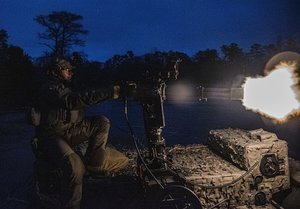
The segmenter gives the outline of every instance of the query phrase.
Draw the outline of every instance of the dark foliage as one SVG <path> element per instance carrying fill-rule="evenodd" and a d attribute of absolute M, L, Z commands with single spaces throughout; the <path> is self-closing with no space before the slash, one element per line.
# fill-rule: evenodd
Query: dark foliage
<path fill-rule="evenodd" d="M 32 90 L 31 85 L 32 75 L 32 63 L 29 56 L 24 53 L 23 49 L 17 46 L 10 45 L 7 43 L 8 37 L 7 32 L 3 28 L 0 32 L 0 90 L 1 106 L 20 106 L 28 103 L 28 98 L 32 98 Z"/>
<path fill-rule="evenodd" d="M 180 79 L 186 80 L 193 84 L 218 87 L 226 87 L 237 86 L 237 81 L 244 77 L 249 76 L 263 75 L 264 67 L 265 63 L 274 55 L 279 52 L 289 50 L 297 52 L 300 52 L 300 45 L 296 39 L 288 38 L 277 43 L 265 46 L 258 44 L 253 44 L 250 48 L 249 52 L 245 52 L 235 42 L 221 47 L 222 56 L 221 57 L 216 49 L 209 49 L 198 51 L 194 56 L 190 57 L 184 53 L 171 51 L 167 52 L 158 51 L 140 56 L 134 56 L 133 52 L 130 51 L 123 55 L 115 55 L 105 63 L 104 70 L 109 71 L 112 78 L 119 80 L 137 80 L 142 78 L 145 72 L 149 72 L 156 75 L 159 72 L 169 70 L 177 59 L 182 59 L 182 62 L 180 66 Z"/>

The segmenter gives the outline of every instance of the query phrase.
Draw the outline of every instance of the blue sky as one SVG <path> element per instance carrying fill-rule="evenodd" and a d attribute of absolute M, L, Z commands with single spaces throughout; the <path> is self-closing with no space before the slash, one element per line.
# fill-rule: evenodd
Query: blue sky
<path fill-rule="evenodd" d="M 236 43 L 246 50 L 254 43 L 266 44 L 275 43 L 278 37 L 294 36 L 300 40 L 300 0 L 294 0 L 50 0 L 0 0 L 0 27 L 6 30 L 9 35 L 9 43 L 20 46 L 32 57 L 40 56 L 43 51 L 49 50 L 44 46 L 39 44 L 38 32 L 43 32 L 43 28 L 33 20 L 35 16 L 48 14 L 54 11 L 67 11 L 83 16 L 83 26 L 89 31 L 89 35 L 81 37 L 86 41 L 86 46 L 75 49 L 86 52 L 89 59 L 103 61 L 115 54 L 123 54 L 130 50 L 138 55 L 155 50 L 167 51 L 176 50 L 192 55 L 200 50 L 211 49 L 218 49 L 224 44 Z"/>

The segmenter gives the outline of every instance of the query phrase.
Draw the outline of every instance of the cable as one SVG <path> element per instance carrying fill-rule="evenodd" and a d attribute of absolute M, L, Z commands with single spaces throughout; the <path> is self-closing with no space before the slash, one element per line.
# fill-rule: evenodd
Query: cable
<path fill-rule="evenodd" d="M 242 179 L 253 171 L 256 167 L 260 161 L 257 161 L 250 169 L 236 179 L 228 183 L 222 185 L 214 186 L 205 185 L 197 184 L 191 181 L 185 179 L 186 182 L 195 186 L 198 186 L 205 189 L 211 189 L 222 188 L 227 187 L 234 184 Z M 175 175 L 178 175 L 178 172 L 174 170 L 169 166 L 167 164 L 168 169 Z M 164 161 L 168 164 L 172 164 L 171 162 L 165 159 L 161 158 L 160 159 Z"/>
<path fill-rule="evenodd" d="M 135 148 L 139 157 L 140 158 L 142 163 L 145 167 L 146 169 L 152 177 L 162 189 L 165 189 L 165 187 L 163 186 L 152 172 L 145 162 L 140 150 L 137 143 L 137 139 L 134 134 L 134 132 L 129 120 L 128 115 L 128 100 L 126 96 L 124 99 L 124 111 L 126 122 L 130 132 L 130 134 L 133 140 Z"/>
<path fill-rule="evenodd" d="M 262 159 L 258 159 L 250 168 L 250 169 L 236 179 L 228 183 L 223 184 L 221 185 L 213 186 L 198 184 L 188 180 L 185 181 L 195 186 L 198 186 L 204 189 L 214 189 L 227 187 L 234 184 L 242 179 L 249 174 L 257 167 L 261 160 Z M 177 172 L 173 170 L 168 165 L 168 169 L 175 173 L 177 173 Z M 270 152 L 270 148 L 266 153 L 263 154 L 266 154 Z M 170 161 L 165 160 L 168 162 Z"/>
<path fill-rule="evenodd" d="M 217 207 L 221 205 L 225 202 L 229 201 L 229 198 L 227 198 L 221 201 L 215 205 L 214 205 L 211 207 L 207 209 L 212 209 Z"/>
<path fill-rule="evenodd" d="M 234 184 L 242 179 L 253 171 L 258 165 L 261 161 L 261 158 L 259 159 L 250 167 L 251 168 L 239 177 L 236 179 L 235 179 L 231 182 L 221 185 L 216 186 L 212 186 L 196 184 L 190 181 L 187 182 L 190 183 L 194 185 L 194 186 L 198 186 L 205 189 L 211 189 L 222 188 L 227 187 Z M 265 154 L 269 153 L 271 149 L 268 149 L 266 153 L 263 154 Z"/>
<path fill-rule="evenodd" d="M 251 173 L 258 164 L 261 161 L 257 161 L 251 168 L 239 177 L 228 183 L 216 186 L 203 185 L 195 183 L 191 181 L 185 179 L 186 182 L 195 186 L 198 186 L 205 189 L 211 189 L 222 188 L 227 187 L 234 184 L 242 179 L 246 176 Z M 174 170 L 170 167 L 167 164 L 168 169 L 175 175 L 177 174 L 178 176 L 178 172 Z M 167 163 L 171 164 L 171 162 L 165 159 L 159 158 Z"/>
<path fill-rule="evenodd" d="M 221 185 L 213 186 L 197 184 L 192 182 L 188 180 L 186 181 L 189 183 L 190 183 L 195 186 L 198 186 L 205 189 L 211 189 L 222 188 L 227 187 L 234 184 L 242 179 L 253 171 L 259 163 L 260 161 L 258 160 L 255 164 L 250 167 L 251 168 L 239 177 L 228 183 L 223 184 Z"/>

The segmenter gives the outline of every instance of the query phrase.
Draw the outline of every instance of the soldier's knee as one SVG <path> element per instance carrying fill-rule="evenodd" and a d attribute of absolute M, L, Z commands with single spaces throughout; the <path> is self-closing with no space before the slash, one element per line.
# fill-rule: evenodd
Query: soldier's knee
<path fill-rule="evenodd" d="M 101 127 L 101 129 L 109 129 L 110 127 L 110 121 L 107 117 L 103 116 L 99 116 L 97 117 L 96 118 L 95 123 L 97 124 L 94 124 L 98 127 Z"/>
<path fill-rule="evenodd" d="M 98 117 L 100 118 L 100 122 L 101 124 L 109 126 L 110 125 L 110 121 L 107 117 L 103 116 Z"/>
<path fill-rule="evenodd" d="M 68 166 L 67 164 L 68 169 L 67 173 L 69 174 L 69 179 L 70 177 L 71 182 L 78 185 L 78 184 L 82 184 L 83 178 L 83 176 L 85 172 L 85 167 L 81 159 L 77 154 L 73 153 L 69 155 L 68 156 L 67 158 L 68 162 Z"/>

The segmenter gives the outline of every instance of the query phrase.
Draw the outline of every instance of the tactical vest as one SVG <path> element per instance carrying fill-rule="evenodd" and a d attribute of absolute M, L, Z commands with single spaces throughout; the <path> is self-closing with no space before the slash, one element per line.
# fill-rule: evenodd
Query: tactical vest
<path fill-rule="evenodd" d="M 66 123 L 64 124 L 71 123 L 77 123 L 83 120 L 84 116 L 84 110 L 72 110 L 62 109 L 59 109 L 55 110 L 50 110 L 47 112 L 42 112 L 41 115 L 41 124 L 48 125 L 54 125 L 60 123 Z"/>

